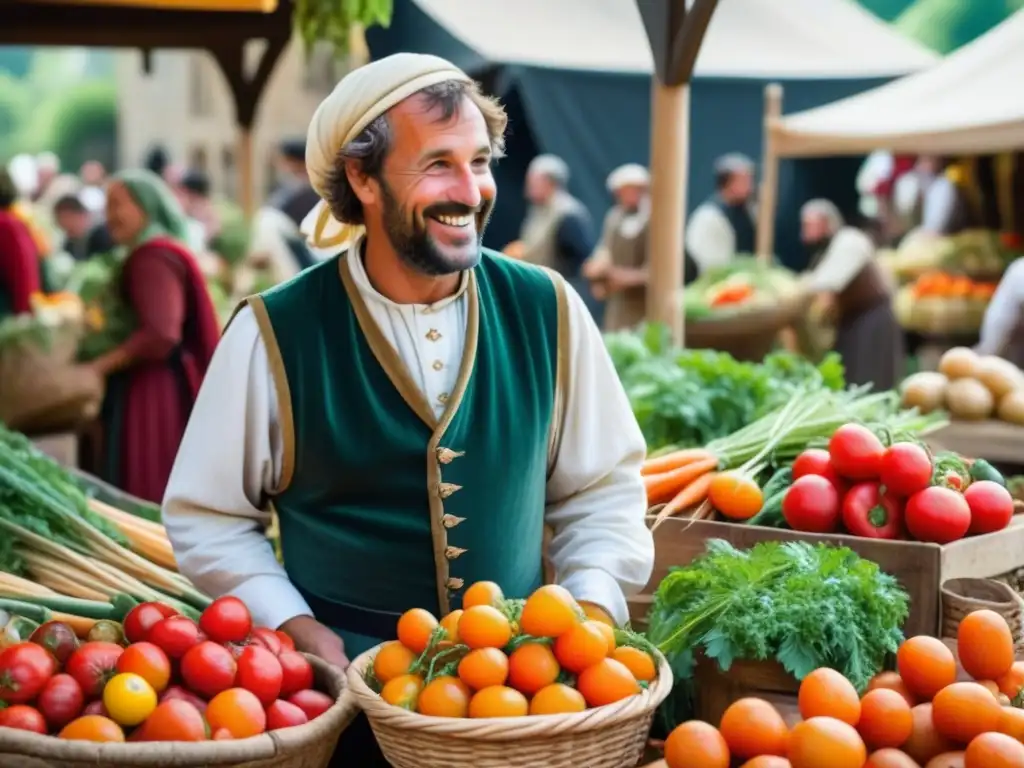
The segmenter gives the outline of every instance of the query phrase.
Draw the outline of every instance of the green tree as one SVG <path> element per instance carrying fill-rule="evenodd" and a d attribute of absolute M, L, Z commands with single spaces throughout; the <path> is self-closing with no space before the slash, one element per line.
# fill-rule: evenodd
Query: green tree
<path fill-rule="evenodd" d="M 7 73 L 18 78 L 24 77 L 30 70 L 34 54 L 34 48 L 23 46 L 13 46 L 9 47 L 0 47 L 0 74 Z"/>
<path fill-rule="evenodd" d="M 1021 5 L 1020 0 L 918 0 L 899 16 L 894 24 L 901 32 L 942 54 L 948 53 L 972 41 L 1007 19 L 1012 12 Z"/>
<path fill-rule="evenodd" d="M 36 152 L 50 149 L 58 155 L 64 168 L 75 169 L 88 159 L 98 159 L 110 168 L 116 161 L 117 105 L 116 83 L 96 79 L 76 86 L 66 86 L 65 90 L 55 93 L 42 103 L 22 132 L 21 141 L 24 150 Z"/>
<path fill-rule="evenodd" d="M 24 82 L 11 76 L 5 72 L 0 72 L 0 160 L 8 158 L 19 150 L 17 139 L 28 117 L 30 108 L 29 90 Z"/>

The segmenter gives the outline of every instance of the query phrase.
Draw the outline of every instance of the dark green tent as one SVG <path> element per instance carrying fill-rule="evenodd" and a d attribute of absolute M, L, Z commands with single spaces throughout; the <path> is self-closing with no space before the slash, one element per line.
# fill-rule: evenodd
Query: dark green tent
<path fill-rule="evenodd" d="M 371 30 L 366 37 L 375 58 L 399 51 L 429 52 L 447 57 L 478 78 L 504 101 L 510 115 L 509 156 L 498 165 L 499 201 L 487 238 L 490 245 L 500 246 L 516 238 L 525 209 L 521 187 L 528 162 L 545 151 L 561 155 L 572 168 L 571 188 L 599 220 L 610 203 L 605 188 L 605 176 L 620 163 L 648 161 L 650 142 L 651 54 L 635 0 L 396 0 L 391 28 Z M 757 159 L 761 155 L 763 90 L 770 81 L 785 85 L 785 111 L 805 109 L 851 95 L 932 63 L 935 55 L 905 39 L 851 0 L 787 0 L 786 4 L 753 0 L 721 0 L 705 40 L 691 92 L 689 207 L 693 208 L 712 193 L 712 163 L 721 153 L 741 151 Z M 844 158 L 782 165 L 777 249 L 786 261 L 800 267 L 796 214 L 798 205 L 812 195 L 827 194 L 846 210 L 856 209 L 856 160 Z"/>

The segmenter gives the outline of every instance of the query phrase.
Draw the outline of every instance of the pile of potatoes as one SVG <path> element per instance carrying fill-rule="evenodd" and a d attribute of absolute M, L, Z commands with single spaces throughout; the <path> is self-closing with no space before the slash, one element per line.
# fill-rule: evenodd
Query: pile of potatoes
<path fill-rule="evenodd" d="M 980 420 L 994 418 L 1010 423 L 1024 426 L 1024 372 L 1005 359 L 994 356 L 980 356 L 967 347 L 955 347 L 943 354 L 936 372 L 920 372 L 907 378 L 900 387 L 904 407 L 915 407 L 925 413 L 944 408 L 955 418 L 961 420 Z"/>

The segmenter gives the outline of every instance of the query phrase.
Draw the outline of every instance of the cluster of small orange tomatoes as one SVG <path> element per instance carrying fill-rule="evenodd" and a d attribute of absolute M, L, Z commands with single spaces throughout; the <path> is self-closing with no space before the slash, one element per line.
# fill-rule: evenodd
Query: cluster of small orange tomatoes
<path fill-rule="evenodd" d="M 478 582 L 466 589 L 462 609 L 451 612 L 439 621 L 427 610 L 413 609 L 399 617 L 396 640 L 383 645 L 373 659 L 372 670 L 384 701 L 423 715 L 454 718 L 486 718 L 575 713 L 593 707 L 608 705 L 637 694 L 658 675 L 654 657 L 639 648 L 617 643 L 615 630 L 608 623 L 588 618 L 581 607 L 563 587 L 551 585 L 541 587 L 521 603 L 521 614 L 508 608 L 516 601 L 506 601 L 499 587 L 491 582 Z"/>
<path fill-rule="evenodd" d="M 967 615 L 958 628 L 957 649 L 960 665 L 973 680 L 958 680 L 957 658 L 945 642 L 925 635 L 906 639 L 897 652 L 897 670 L 876 675 L 861 698 L 848 680 L 833 669 L 820 668 L 803 679 L 798 692 L 798 706 L 802 719 L 791 730 L 775 707 L 759 698 L 737 700 L 726 710 L 717 729 L 703 721 L 682 723 L 667 739 L 665 759 L 669 768 L 727 768 L 743 760 L 742 768 L 1024 768 L 1024 709 L 1017 708 L 1024 685 L 1024 662 L 1015 662 L 1012 633 L 1001 615 L 984 609 Z"/>

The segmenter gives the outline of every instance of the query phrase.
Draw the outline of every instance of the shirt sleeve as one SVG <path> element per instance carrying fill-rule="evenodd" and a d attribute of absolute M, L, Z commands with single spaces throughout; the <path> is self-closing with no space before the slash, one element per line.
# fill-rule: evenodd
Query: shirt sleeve
<path fill-rule="evenodd" d="M 257 623 L 275 629 L 293 617 L 313 614 L 275 556 L 265 531 L 272 517 L 266 498 L 279 479 L 282 450 L 277 405 L 264 346 L 253 314 L 248 308 L 241 310 L 227 329 L 208 368 L 177 456 L 163 504 L 163 519 L 182 573 L 209 596 L 236 595 L 248 605 Z"/>
<path fill-rule="evenodd" d="M 711 205 L 701 205 L 691 215 L 685 233 L 685 248 L 691 255 L 698 269 L 698 273 L 702 273 L 708 269 L 727 263 L 735 253 L 735 234 L 725 215 Z"/>
<path fill-rule="evenodd" d="M 648 582 L 654 566 L 654 540 L 645 523 L 646 497 L 640 472 L 646 451 L 645 442 L 607 352 L 600 333 L 581 298 L 570 286 L 566 286 L 569 303 L 569 340 L 571 346 L 567 385 L 569 389 L 560 447 L 547 488 L 546 522 L 554 531 L 548 553 L 558 581 L 579 600 L 593 603 L 605 609 L 619 625 L 629 620 L 626 598 L 639 592 Z"/>
<path fill-rule="evenodd" d="M 569 214 L 564 217 L 559 225 L 557 236 L 558 248 L 577 265 L 582 265 L 591 254 L 595 246 L 595 239 L 592 225 L 588 217 L 580 214 Z"/>
<path fill-rule="evenodd" d="M 926 193 L 922 214 L 922 229 L 935 234 L 942 234 L 946 232 L 957 201 L 957 190 L 955 184 L 945 177 L 941 177 L 930 185 Z"/>
<path fill-rule="evenodd" d="M 979 353 L 996 355 L 1003 351 L 1024 312 L 1024 259 L 1017 259 L 1007 269 L 986 309 L 977 349 Z"/>
<path fill-rule="evenodd" d="M 812 273 L 810 282 L 812 290 L 838 293 L 848 287 L 874 255 L 874 249 L 869 239 L 859 230 L 844 228 L 835 235 L 822 261 Z"/>

